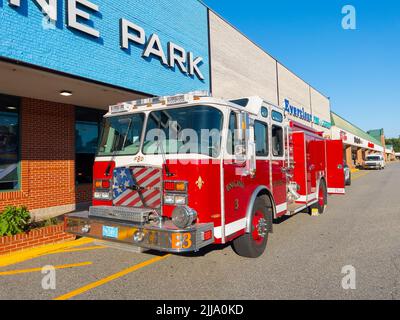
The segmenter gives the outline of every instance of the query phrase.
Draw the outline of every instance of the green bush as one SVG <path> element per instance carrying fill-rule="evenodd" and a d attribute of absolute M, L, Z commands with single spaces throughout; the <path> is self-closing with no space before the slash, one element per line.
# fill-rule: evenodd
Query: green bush
<path fill-rule="evenodd" d="M 31 217 L 29 212 L 26 207 L 22 206 L 23 207 L 14 207 L 8 206 L 0 215 L 0 236 L 6 236 L 15 235 L 27 231 Z"/>
<path fill-rule="evenodd" d="M 57 217 L 53 217 L 55 218 L 50 218 L 46 220 L 42 221 L 36 221 L 29 224 L 28 229 L 30 230 L 35 229 L 52 226 L 57 225 L 60 223 L 60 222 Z"/>
<path fill-rule="evenodd" d="M 44 225 L 45 227 L 50 226 L 58 225 L 59 223 L 59 221 L 57 217 L 52 217 L 54 218 L 47 219 L 44 223 Z"/>

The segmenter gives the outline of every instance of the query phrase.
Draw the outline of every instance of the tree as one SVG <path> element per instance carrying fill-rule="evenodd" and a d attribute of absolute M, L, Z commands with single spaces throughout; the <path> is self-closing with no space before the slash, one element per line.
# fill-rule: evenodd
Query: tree
<path fill-rule="evenodd" d="M 395 152 L 400 152 L 400 137 L 398 138 L 386 139 L 386 145 L 393 145 L 394 147 Z"/>

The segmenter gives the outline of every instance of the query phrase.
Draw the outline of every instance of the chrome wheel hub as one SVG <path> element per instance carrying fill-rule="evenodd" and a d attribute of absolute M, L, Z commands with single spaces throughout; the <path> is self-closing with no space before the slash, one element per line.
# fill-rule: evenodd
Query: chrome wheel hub
<path fill-rule="evenodd" d="M 258 224 L 257 229 L 259 236 L 263 238 L 267 235 L 268 231 L 268 226 L 267 221 L 263 218 L 261 219 L 260 219 Z"/>

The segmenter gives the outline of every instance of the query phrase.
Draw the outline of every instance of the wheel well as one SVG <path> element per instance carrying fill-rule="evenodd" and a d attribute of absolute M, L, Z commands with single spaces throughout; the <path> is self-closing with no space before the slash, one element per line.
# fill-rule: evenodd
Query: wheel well
<path fill-rule="evenodd" d="M 260 190 L 256 189 L 251 199 L 247 210 L 246 219 L 246 233 L 250 232 L 250 221 L 253 208 L 255 200 L 260 197 L 265 195 L 267 199 L 267 207 L 271 209 L 271 228 L 270 232 L 272 233 L 273 229 L 272 224 L 272 222 L 276 215 L 276 207 L 271 192 L 265 187 L 263 188 L 259 188 Z"/>
<path fill-rule="evenodd" d="M 268 199 L 267 207 L 272 208 L 272 212 L 275 217 L 275 209 L 276 211 L 275 205 L 273 200 L 272 195 L 268 190 L 264 189 L 262 191 L 258 193 L 257 198 L 261 196 L 265 195 L 269 198 Z"/>
<path fill-rule="evenodd" d="M 325 183 L 325 187 L 327 187 L 327 183 L 325 177 L 321 177 L 320 181 L 319 182 L 320 185 L 322 181 L 323 182 Z"/>

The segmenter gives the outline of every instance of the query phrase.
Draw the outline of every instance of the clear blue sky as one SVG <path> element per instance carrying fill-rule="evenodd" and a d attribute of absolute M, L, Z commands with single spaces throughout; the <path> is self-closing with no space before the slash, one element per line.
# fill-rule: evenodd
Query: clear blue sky
<path fill-rule="evenodd" d="M 400 0 L 390 0 L 261 0 L 233 1 L 229 0 L 204 0 L 204 2 L 221 15 L 277 59 L 325 95 L 331 97 L 332 110 L 365 130 L 384 127 L 387 137 L 398 137 L 400 133 Z M 342 7 L 349 4 L 356 8 L 357 30 L 344 30 L 341 23 L 343 18 Z"/>

